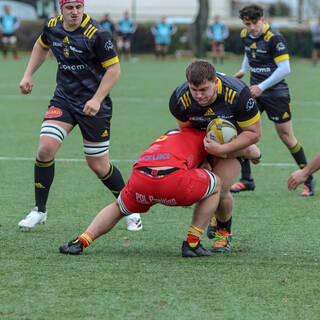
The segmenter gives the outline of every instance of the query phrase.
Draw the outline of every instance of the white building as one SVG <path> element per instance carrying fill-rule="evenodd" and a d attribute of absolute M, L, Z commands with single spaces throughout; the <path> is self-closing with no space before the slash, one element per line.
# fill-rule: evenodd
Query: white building
<path fill-rule="evenodd" d="M 195 17 L 198 11 L 198 0 L 121 0 L 111 1 L 103 0 L 87 0 L 85 3 L 85 11 L 94 18 L 99 19 L 106 13 L 109 13 L 113 20 L 118 20 L 127 9 L 137 21 L 157 21 L 163 14 L 169 18 L 185 18 L 191 20 Z M 223 18 L 231 16 L 231 0 L 210 0 L 210 18 L 217 14 Z"/>

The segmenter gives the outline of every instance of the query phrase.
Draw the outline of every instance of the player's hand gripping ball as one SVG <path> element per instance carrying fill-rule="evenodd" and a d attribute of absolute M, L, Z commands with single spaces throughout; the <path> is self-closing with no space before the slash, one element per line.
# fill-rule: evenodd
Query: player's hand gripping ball
<path fill-rule="evenodd" d="M 219 143 L 222 144 L 229 142 L 234 139 L 237 135 L 237 130 L 233 123 L 227 120 L 220 118 L 214 118 L 208 125 L 206 130 L 209 137 Z"/>

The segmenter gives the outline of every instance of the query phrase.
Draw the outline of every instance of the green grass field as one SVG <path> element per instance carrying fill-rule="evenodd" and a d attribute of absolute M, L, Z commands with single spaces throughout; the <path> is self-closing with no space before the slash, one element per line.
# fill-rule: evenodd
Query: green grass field
<path fill-rule="evenodd" d="M 286 187 L 287 178 L 296 167 L 290 155 L 278 138 L 271 122 L 263 115 L 263 135 L 259 144 L 263 153 L 263 162 L 253 168 L 257 189 L 253 192 L 235 195 L 232 250 L 229 254 L 197 259 L 182 259 L 180 249 L 191 221 L 192 208 L 169 208 L 158 205 L 143 216 L 143 231 L 135 233 L 127 232 L 125 221 L 121 221 L 110 233 L 99 239 L 80 256 L 66 256 L 58 253 L 58 246 L 82 233 L 99 210 L 114 199 L 84 163 L 80 133 L 77 127 L 65 141 L 57 156 L 55 180 L 50 193 L 47 224 L 26 233 L 19 230 L 17 224 L 29 211 L 34 204 L 33 185 L 33 165 L 38 143 L 41 121 L 55 85 L 56 62 L 49 59 L 34 77 L 35 87 L 31 96 L 20 96 L 18 86 L 27 62 L 27 56 L 17 61 L 0 61 L 0 112 L 1 116 L 0 137 L 0 319 L 135 319 L 160 320 L 177 319 L 270 320 L 299 319 L 318 320 L 320 312 L 319 216 L 320 193 L 309 199 L 299 197 L 301 189 L 289 192 Z M 170 93 L 184 80 L 184 71 L 190 60 L 171 60 L 164 63 L 154 62 L 152 58 L 143 57 L 136 63 L 122 62 L 122 76 L 111 95 L 114 103 L 110 156 L 122 172 L 125 180 L 129 177 L 133 160 L 156 138 L 168 129 L 176 127 L 175 121 L 167 109 Z M 302 144 L 309 160 L 320 150 L 318 128 L 320 120 L 319 68 L 312 68 L 310 62 L 292 60 L 291 65 L 292 73 L 287 79 L 291 89 L 295 134 Z M 217 65 L 218 71 L 233 74 L 239 69 L 242 60 L 227 60 L 224 65 Z M 211 244 L 210 240 L 203 236 L 203 244 L 208 248 Z"/>

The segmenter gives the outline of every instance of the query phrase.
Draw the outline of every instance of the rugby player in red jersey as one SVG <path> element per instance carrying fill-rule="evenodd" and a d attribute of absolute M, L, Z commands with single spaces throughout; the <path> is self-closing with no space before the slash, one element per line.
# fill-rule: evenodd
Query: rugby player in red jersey
<path fill-rule="evenodd" d="M 110 231 L 121 218 L 134 212 L 144 213 L 148 211 L 152 205 L 159 204 L 170 206 L 190 206 L 196 203 L 193 214 L 191 225 L 188 231 L 186 240 L 182 245 L 182 257 L 191 257 L 208 256 L 212 253 L 201 246 L 200 238 L 205 228 L 208 224 L 220 201 L 220 179 L 213 173 L 198 166 L 205 161 L 208 154 L 205 149 L 204 144 L 205 132 L 192 128 L 184 128 L 180 130 L 173 130 L 154 141 L 148 148 L 136 161 L 133 166 L 133 170 L 127 184 L 120 194 L 117 200 L 100 211 L 83 234 L 76 239 L 63 244 L 59 249 L 62 254 L 78 254 L 93 241 L 102 235 Z M 249 158 L 257 158 L 260 152 L 255 145 L 238 152 Z M 234 158 L 238 153 L 227 155 Z"/>

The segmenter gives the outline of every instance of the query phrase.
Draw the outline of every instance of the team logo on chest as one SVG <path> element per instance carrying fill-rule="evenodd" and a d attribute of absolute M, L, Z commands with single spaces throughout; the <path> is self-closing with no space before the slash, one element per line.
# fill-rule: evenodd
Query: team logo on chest
<path fill-rule="evenodd" d="M 70 53 L 70 52 L 69 48 L 70 44 L 68 36 L 66 36 L 63 40 L 63 52 L 66 57 L 69 57 Z"/>

